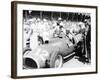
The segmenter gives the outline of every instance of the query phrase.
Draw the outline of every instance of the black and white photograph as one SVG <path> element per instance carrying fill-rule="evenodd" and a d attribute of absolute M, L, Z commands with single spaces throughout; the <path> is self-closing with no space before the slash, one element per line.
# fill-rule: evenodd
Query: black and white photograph
<path fill-rule="evenodd" d="M 66 67 L 64 68 L 70 67 L 74 67 L 87 66 L 91 65 L 91 14 L 89 13 L 84 13 L 66 12 L 57 12 L 39 11 L 27 10 L 23 10 L 23 48 L 23 67 L 24 69 L 45 68 L 57 68 Z M 72 64 L 67 64 L 70 62 Z"/>
<path fill-rule="evenodd" d="M 13 58 L 15 62 L 13 66 L 14 66 L 13 70 L 15 70 L 16 76 L 17 77 L 24 77 L 28 76 L 32 77 L 37 76 L 61 75 L 74 74 L 96 73 L 97 71 L 97 32 L 96 34 L 97 28 L 97 16 L 96 11 L 97 13 L 97 7 L 95 6 L 84 6 L 78 5 L 50 4 L 43 3 L 19 2 L 20 3 L 16 3 L 15 10 L 15 14 L 13 11 L 13 15 L 16 15 L 15 20 L 15 22 L 13 21 L 16 25 L 12 24 L 16 27 L 12 29 L 17 33 L 13 34 L 13 35 L 15 42 L 17 46 L 12 46 L 16 48 L 14 53 L 11 55 L 16 56 Z"/>

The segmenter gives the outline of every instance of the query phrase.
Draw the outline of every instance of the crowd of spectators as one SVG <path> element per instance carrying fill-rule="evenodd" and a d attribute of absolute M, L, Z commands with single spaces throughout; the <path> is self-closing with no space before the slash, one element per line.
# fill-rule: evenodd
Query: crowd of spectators
<path fill-rule="evenodd" d="M 56 19 L 49 20 L 51 19 L 42 18 L 42 19 L 38 17 L 39 18 L 33 17 L 32 18 L 24 19 L 24 20 L 23 24 L 24 23 L 23 27 L 24 31 L 24 47 L 35 47 L 32 45 L 37 45 L 37 46 L 42 44 L 49 43 L 49 41 L 53 38 L 64 38 L 68 37 L 72 43 L 73 44 L 77 43 L 82 39 L 84 35 L 86 35 L 90 27 L 90 19 L 86 19 L 83 21 L 74 21 L 62 19 L 61 17 L 58 17 L 57 21 Z"/>

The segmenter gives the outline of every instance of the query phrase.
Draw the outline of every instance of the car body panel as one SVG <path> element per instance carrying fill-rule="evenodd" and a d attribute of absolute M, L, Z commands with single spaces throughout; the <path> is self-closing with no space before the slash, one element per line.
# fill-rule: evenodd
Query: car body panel
<path fill-rule="evenodd" d="M 24 55 L 24 59 L 27 58 L 29 58 L 33 60 L 37 63 L 38 68 L 45 67 L 47 63 L 48 65 L 51 58 L 51 55 L 57 53 L 61 54 L 63 58 L 64 57 L 65 57 L 70 54 L 75 50 L 75 46 L 78 44 L 72 44 L 72 42 L 68 39 L 70 38 L 54 38 L 50 40 L 49 43 L 38 46 L 37 48 L 31 51 L 25 53 Z"/>

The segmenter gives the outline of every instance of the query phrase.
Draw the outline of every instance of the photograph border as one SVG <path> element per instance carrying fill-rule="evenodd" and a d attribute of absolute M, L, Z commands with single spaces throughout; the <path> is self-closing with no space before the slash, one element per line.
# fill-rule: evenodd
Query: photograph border
<path fill-rule="evenodd" d="M 20 78 L 25 78 L 40 77 L 46 77 L 55 76 L 59 76 L 74 75 L 89 74 L 93 74 L 98 73 L 98 52 L 97 54 L 98 48 L 98 44 L 97 46 L 98 42 L 98 7 L 96 6 L 80 5 L 66 4 L 51 3 L 47 3 L 37 2 L 33 2 L 19 1 L 12 1 L 11 4 L 11 77 L 13 78 L 17 78 L 15 79 Z M 31 5 L 29 4 L 33 5 L 31 4 L 40 5 L 47 5 L 54 6 L 67 7 L 71 7 L 86 8 L 91 8 L 96 9 L 96 71 L 92 72 L 86 72 L 74 73 L 70 73 L 56 74 L 43 75 L 39 75 L 25 76 L 17 76 L 17 47 L 18 49 L 17 44 L 17 4 L 26 4 Z"/>

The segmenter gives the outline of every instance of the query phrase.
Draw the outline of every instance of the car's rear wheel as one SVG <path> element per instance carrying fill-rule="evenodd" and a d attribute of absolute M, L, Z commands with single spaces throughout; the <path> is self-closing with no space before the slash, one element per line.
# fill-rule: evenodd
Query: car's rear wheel
<path fill-rule="evenodd" d="M 58 68 L 62 67 L 63 63 L 63 58 L 61 54 L 57 53 L 53 53 L 51 56 L 50 61 L 50 68 Z"/>

